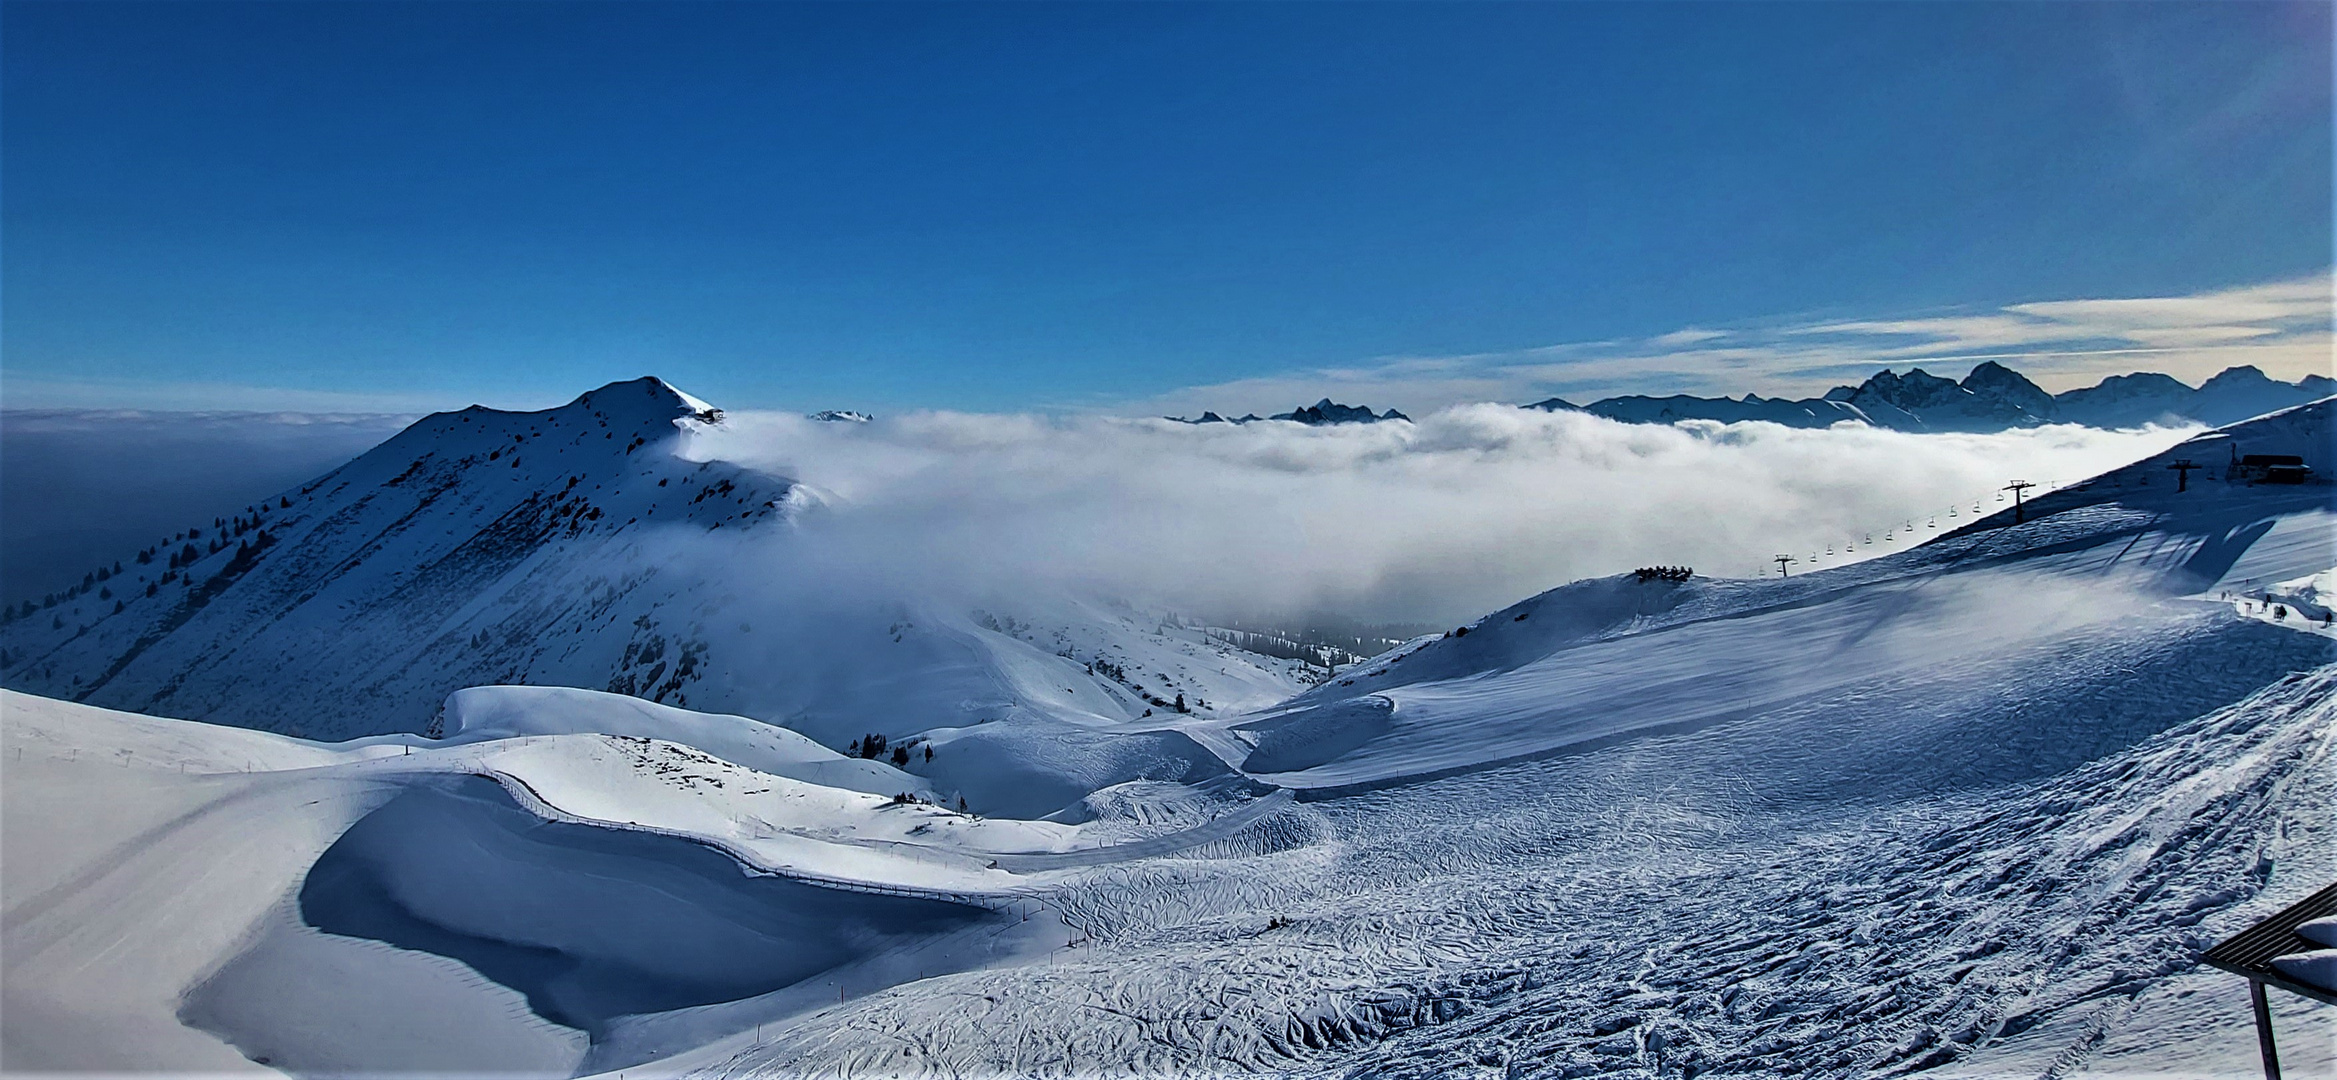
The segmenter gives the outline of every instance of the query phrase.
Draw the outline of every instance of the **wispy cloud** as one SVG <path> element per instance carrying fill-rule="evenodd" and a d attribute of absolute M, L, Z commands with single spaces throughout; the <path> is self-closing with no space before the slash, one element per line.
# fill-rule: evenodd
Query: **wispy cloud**
<path fill-rule="evenodd" d="M 2229 366 L 2252 365 L 2288 381 L 2329 370 L 2337 340 L 2332 334 L 2332 276 L 2323 274 L 2182 296 L 2040 301 L 1986 310 L 1736 328 L 1691 327 L 1644 339 L 1571 343 L 1523 350 L 1435 357 L 1391 357 L 1364 364 L 1296 371 L 1183 389 L 1137 404 L 1149 411 L 1276 411 L 1323 396 L 1414 412 L 1475 401 L 1527 402 L 1560 395 L 1578 403 L 1615 394 L 1808 396 L 1887 368 L 1923 367 L 1935 374 L 1958 376 L 1985 359 L 2005 363 L 2053 391 L 2092 384 L 2109 375 L 2158 370 L 2195 385 Z"/>

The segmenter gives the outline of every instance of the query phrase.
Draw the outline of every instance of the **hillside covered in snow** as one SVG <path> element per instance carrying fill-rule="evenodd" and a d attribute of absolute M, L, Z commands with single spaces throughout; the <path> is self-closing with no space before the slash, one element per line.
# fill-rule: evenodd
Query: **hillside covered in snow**
<path fill-rule="evenodd" d="M 2308 617 L 2337 561 L 2337 516 L 2327 483 L 2256 483 L 2227 460 L 2289 454 L 2330 475 L 2333 398 L 2244 421 L 1885 556 L 1783 579 L 1629 574 L 1573 582 L 1325 675 L 1159 613 L 1051 597 L 1011 611 L 785 609 L 697 543 L 799 527 L 829 501 L 806 485 L 675 453 L 717 411 L 646 379 L 543 413 L 446 413 L 264 509 L 182 539 L 2 628 L 6 1069 L 690 1075 L 1953 1076 L 2254 1075 L 2244 987 L 2194 963 L 2205 946 L 2337 878 L 2337 632 Z M 2330 1015 L 2284 1002 L 2278 1016 L 2292 1074 L 2337 1066 Z"/>

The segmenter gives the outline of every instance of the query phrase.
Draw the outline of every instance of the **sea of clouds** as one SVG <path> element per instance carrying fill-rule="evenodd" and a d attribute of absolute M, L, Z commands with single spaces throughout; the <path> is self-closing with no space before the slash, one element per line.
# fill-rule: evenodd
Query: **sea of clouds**
<path fill-rule="evenodd" d="M 790 414 L 741 413 L 691 438 L 689 456 L 727 460 L 796 478 L 820 493 L 821 504 L 769 557 L 834 588 L 975 601 L 1052 591 L 1114 598 L 1206 616 L 1276 618 L 1323 612 L 1376 620 L 1442 622 L 1468 618 L 1570 580 L 1658 564 L 1689 565 L 1713 577 L 1774 573 L 1773 555 L 1795 553 L 1797 572 L 1902 549 L 1917 541 L 1967 520 L 1974 502 L 1991 512 L 2006 481 L 2072 482 L 2166 449 L 2196 429 L 2099 430 L 2065 425 L 1988 434 L 1909 434 L 1848 425 L 1813 431 L 1762 424 L 1627 425 L 1585 415 L 1475 404 L 1437 411 L 1414 422 L 1311 427 L 1288 423 L 1186 425 L 1162 420 L 927 412 L 858 423 L 816 422 Z"/>
<path fill-rule="evenodd" d="M 2102 430 L 2062 426 L 1983 434 L 1908 434 L 1848 425 L 1817 431 L 1756 424 L 1625 425 L 1578 413 L 1547 413 L 1492 404 L 1452 407 L 1405 422 L 1313 428 L 1290 423 L 1186 425 L 1162 420 L 1032 414 L 913 413 L 865 424 L 810 421 L 792 413 L 741 412 L 690 437 L 686 454 L 735 461 L 804 481 L 821 504 L 769 552 L 773 578 L 884 602 L 927 599 L 1003 604 L 1044 592 L 1117 599 L 1204 616 L 1285 619 L 1321 612 L 1374 620 L 1441 623 L 1468 618 L 1570 580 L 1655 564 L 1689 565 L 1710 576 L 1774 573 L 1773 555 L 1794 553 L 1796 573 L 1907 547 L 1910 519 L 1920 539 L 1966 519 L 1975 500 L 1990 512 L 2005 481 L 2071 482 L 2165 449 L 2195 429 Z M 127 553 L 165 533 L 317 476 L 395 431 L 407 418 L 242 414 L 11 413 L 0 426 L 6 533 L 0 558 L 11 596 L 58 587 L 97 555 Z"/>
<path fill-rule="evenodd" d="M 208 522 L 324 473 L 389 437 L 415 418 L 411 415 L 103 410 L 9 410 L 0 414 L 0 604 L 33 598 L 72 584 L 100 561 L 122 558 L 176 530 Z"/>

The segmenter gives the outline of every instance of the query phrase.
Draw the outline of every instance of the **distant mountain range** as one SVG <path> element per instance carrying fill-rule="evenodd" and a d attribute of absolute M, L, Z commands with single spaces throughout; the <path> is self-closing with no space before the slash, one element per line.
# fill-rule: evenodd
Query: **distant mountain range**
<path fill-rule="evenodd" d="M 1980 432 L 2064 422 L 2102 428 L 2129 427 L 2156 421 L 2218 426 L 2337 394 L 2337 380 L 2314 373 L 2292 384 L 2274 380 L 2253 366 L 2230 367 L 2195 389 L 2157 372 L 2112 376 L 2091 387 L 2050 394 L 2019 373 L 1991 360 L 1977 365 L 1961 382 L 1913 369 L 1902 375 L 1884 369 L 1857 386 L 1839 386 L 1816 398 L 1793 400 L 1748 394 L 1740 398 L 1620 396 L 1580 405 L 1554 397 L 1526 407 L 1551 411 L 1582 411 L 1626 423 L 1666 423 L 1695 418 L 1728 422 L 1758 420 L 1798 427 L 1824 427 L 1847 419 L 1894 430 Z"/>
<path fill-rule="evenodd" d="M 2161 373 L 2110 376 L 2094 386 L 2051 395 L 2017 372 L 1993 361 L 1984 361 L 1959 382 L 1914 368 L 1902 375 L 1885 369 L 1856 386 L 1838 386 L 1820 397 L 1794 400 L 1747 393 L 1742 398 L 1638 395 L 1611 397 L 1580 406 L 1557 396 L 1522 407 L 1547 411 L 1580 411 L 1623 422 L 1665 424 L 1684 420 L 1763 421 L 1808 429 L 1850 420 L 1900 431 L 1985 432 L 2060 422 L 2103 428 L 2132 427 L 2154 422 L 2220 426 L 2336 394 L 2337 379 L 2313 373 L 2293 384 L 2272 379 L 2254 366 L 2231 366 L 2196 389 Z M 1188 424 L 1290 421 L 1316 426 L 1410 419 L 1393 408 L 1377 414 L 1370 407 L 1341 405 L 1325 398 L 1313 405 L 1263 418 L 1253 414 L 1230 419 L 1210 410 L 1197 418 L 1165 417 Z"/>
<path fill-rule="evenodd" d="M 1198 418 L 1166 417 L 1174 421 L 1193 424 L 1223 423 L 1246 424 L 1264 419 L 1292 421 L 1312 426 L 1375 422 L 1393 420 L 1410 420 L 1407 416 L 1391 408 L 1382 413 L 1374 413 L 1368 406 L 1351 406 L 1335 403 L 1327 397 L 1314 404 L 1264 418 L 1252 414 L 1230 419 L 1211 411 L 1205 412 Z"/>

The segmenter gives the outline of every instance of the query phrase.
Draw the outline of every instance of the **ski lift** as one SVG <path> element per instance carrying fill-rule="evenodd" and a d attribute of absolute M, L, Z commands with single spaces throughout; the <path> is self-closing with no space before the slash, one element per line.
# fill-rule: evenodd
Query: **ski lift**
<path fill-rule="evenodd" d="M 1829 556 L 1833 555 L 1834 551 L 1832 545 L 1828 545 L 1825 550 L 1825 555 Z"/>
<path fill-rule="evenodd" d="M 1950 518 L 1954 518 L 1958 516 L 1956 508 L 1952 506 L 1948 508 L 1947 514 Z"/>
<path fill-rule="evenodd" d="M 2004 496 L 2002 492 L 1998 492 L 1996 495 L 1996 501 L 2000 502 L 2000 503 L 2004 501 Z"/>
<path fill-rule="evenodd" d="M 1930 519 L 1927 525 L 1927 528 L 1937 528 L 1936 519 L 1936 515 L 1933 515 Z"/>

